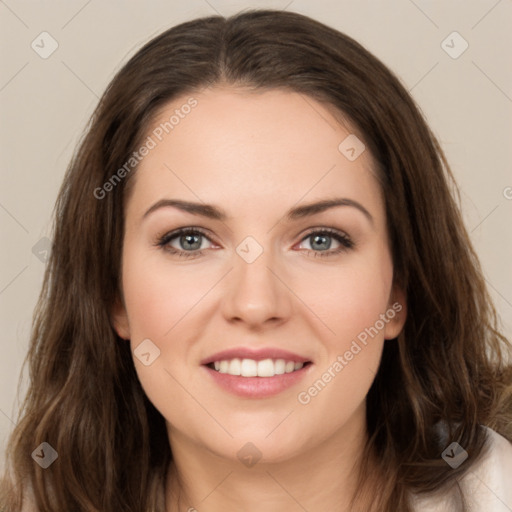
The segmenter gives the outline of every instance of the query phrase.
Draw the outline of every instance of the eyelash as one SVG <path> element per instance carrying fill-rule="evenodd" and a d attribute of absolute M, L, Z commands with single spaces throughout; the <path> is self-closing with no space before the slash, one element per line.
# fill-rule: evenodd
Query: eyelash
<path fill-rule="evenodd" d="M 207 234 L 202 229 L 198 228 L 186 227 L 165 234 L 157 239 L 156 245 L 162 249 L 174 255 L 186 258 L 195 258 L 203 255 L 204 250 L 188 251 L 181 251 L 169 246 L 169 243 L 177 237 L 187 235 L 201 235 L 211 241 Z M 302 242 L 313 235 L 327 235 L 333 238 L 340 243 L 340 248 L 326 251 L 315 251 L 310 249 L 306 251 L 315 253 L 315 257 L 326 257 L 333 256 L 352 249 L 355 245 L 353 241 L 345 234 L 336 230 L 328 228 L 317 228 L 310 231 L 302 238 Z"/>

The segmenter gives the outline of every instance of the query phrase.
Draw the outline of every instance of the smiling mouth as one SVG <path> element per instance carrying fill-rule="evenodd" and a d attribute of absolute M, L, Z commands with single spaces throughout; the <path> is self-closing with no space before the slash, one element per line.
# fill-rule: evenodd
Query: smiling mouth
<path fill-rule="evenodd" d="M 209 363 L 207 367 L 220 373 L 234 376 L 247 377 L 260 377 L 267 378 L 295 372 L 311 364 L 311 362 L 300 362 L 278 358 L 274 359 L 269 358 L 260 360 L 234 358 L 227 360 L 221 360 Z"/>

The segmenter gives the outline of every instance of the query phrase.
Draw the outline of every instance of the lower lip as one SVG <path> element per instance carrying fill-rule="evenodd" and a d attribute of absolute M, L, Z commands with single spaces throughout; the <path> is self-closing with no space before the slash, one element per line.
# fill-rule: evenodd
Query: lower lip
<path fill-rule="evenodd" d="M 302 368 L 293 372 L 269 377 L 249 377 L 235 376 L 219 372 L 206 366 L 203 366 L 210 375 L 213 380 L 222 388 L 227 391 L 238 396 L 246 398 L 262 398 L 274 396 L 293 386 L 303 379 L 312 365 L 311 363 Z"/>

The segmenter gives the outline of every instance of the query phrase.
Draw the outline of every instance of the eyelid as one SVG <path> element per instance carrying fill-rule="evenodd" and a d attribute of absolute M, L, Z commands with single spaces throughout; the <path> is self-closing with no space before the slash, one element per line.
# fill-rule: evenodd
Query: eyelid
<path fill-rule="evenodd" d="M 162 235 L 157 235 L 156 240 L 156 244 L 160 244 L 166 241 L 166 243 L 182 235 L 191 234 L 200 234 L 206 238 L 214 244 L 219 245 L 215 240 L 213 236 L 209 230 L 200 227 L 192 226 L 187 226 L 179 228 L 173 230 L 167 231 Z"/>
<path fill-rule="evenodd" d="M 351 236 L 344 231 L 336 228 L 324 226 L 320 226 L 316 227 L 310 228 L 307 231 L 302 237 L 299 243 L 301 243 L 307 239 L 314 234 L 325 234 L 333 238 L 341 245 L 340 249 L 344 248 L 347 250 L 353 248 L 355 244 Z M 312 251 L 320 254 L 322 253 L 329 254 L 335 253 L 336 249 L 332 250 L 326 251 Z"/>

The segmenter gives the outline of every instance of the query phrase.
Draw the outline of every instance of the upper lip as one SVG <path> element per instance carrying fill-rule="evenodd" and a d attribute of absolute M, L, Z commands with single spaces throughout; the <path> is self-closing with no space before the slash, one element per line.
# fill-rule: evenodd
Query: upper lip
<path fill-rule="evenodd" d="M 311 361 L 307 358 L 291 352 L 275 347 L 270 347 L 257 349 L 242 347 L 236 347 L 218 352 L 202 360 L 200 364 L 205 365 L 218 361 L 225 360 L 230 360 L 235 358 L 244 359 L 252 359 L 258 361 L 266 359 L 283 359 L 287 361 L 301 362 L 303 363 Z"/>

